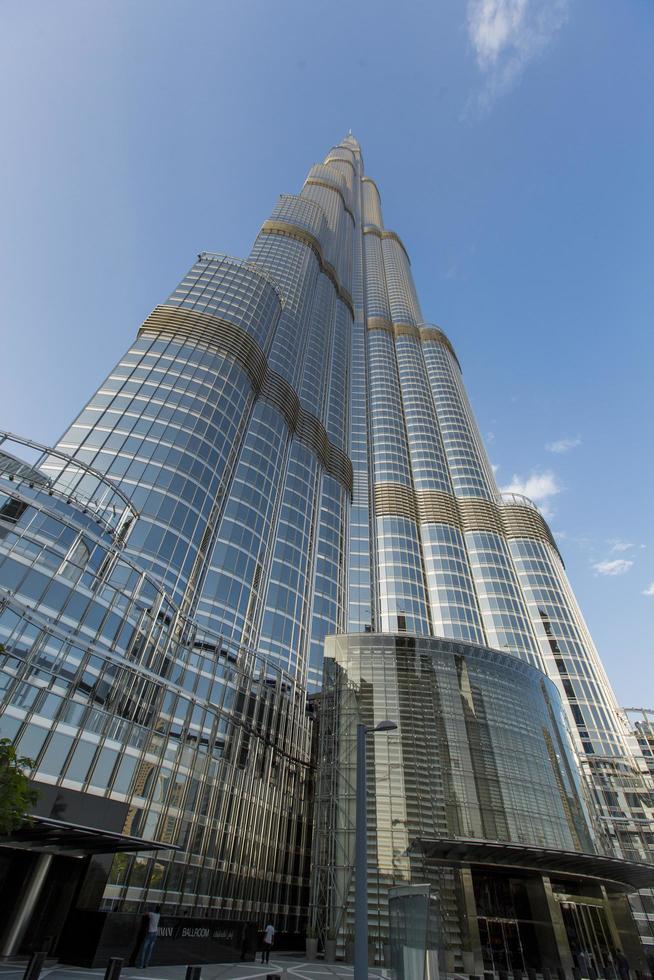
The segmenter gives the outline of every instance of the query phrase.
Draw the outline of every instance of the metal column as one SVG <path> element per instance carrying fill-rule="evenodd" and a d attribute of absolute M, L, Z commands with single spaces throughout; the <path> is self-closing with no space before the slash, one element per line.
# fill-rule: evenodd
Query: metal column
<path fill-rule="evenodd" d="M 17 899 L 11 921 L 3 937 L 0 952 L 0 956 L 8 957 L 14 955 L 18 952 L 52 862 L 53 855 L 49 853 L 40 853 Z"/>
<path fill-rule="evenodd" d="M 357 759 L 355 857 L 355 929 L 354 976 L 355 980 L 368 980 L 368 905 L 367 882 L 367 804 L 366 781 L 366 734 L 368 730 L 367 725 L 359 723 L 357 727 Z"/>

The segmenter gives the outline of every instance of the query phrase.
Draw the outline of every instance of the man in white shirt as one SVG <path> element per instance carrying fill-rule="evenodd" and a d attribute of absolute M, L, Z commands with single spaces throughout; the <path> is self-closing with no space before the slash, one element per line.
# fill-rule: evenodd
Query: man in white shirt
<path fill-rule="evenodd" d="M 264 930 L 262 958 L 262 963 L 268 963 L 271 950 L 274 942 L 275 930 L 273 924 L 267 924 Z"/>
<path fill-rule="evenodd" d="M 157 905 L 154 911 L 146 912 L 143 917 L 143 937 L 138 960 L 137 966 L 142 969 L 148 967 L 157 937 L 161 910 L 161 906 Z"/>

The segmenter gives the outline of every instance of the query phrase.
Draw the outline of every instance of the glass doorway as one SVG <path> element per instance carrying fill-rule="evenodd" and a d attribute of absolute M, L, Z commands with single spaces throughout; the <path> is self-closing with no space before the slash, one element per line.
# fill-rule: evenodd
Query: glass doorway
<path fill-rule="evenodd" d="M 605 978 L 611 980 L 618 976 L 615 964 L 616 949 L 611 934 L 603 905 L 584 902 L 562 901 L 561 909 L 570 948 L 575 964 L 584 978 Z"/>
<path fill-rule="evenodd" d="M 526 972 L 525 960 L 518 921 L 514 919 L 494 917 L 479 917 L 478 922 L 485 969 L 494 972 Z"/>

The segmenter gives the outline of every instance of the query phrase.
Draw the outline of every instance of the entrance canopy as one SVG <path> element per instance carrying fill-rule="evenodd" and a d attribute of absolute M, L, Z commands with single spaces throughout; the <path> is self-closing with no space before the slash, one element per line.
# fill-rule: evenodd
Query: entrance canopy
<path fill-rule="evenodd" d="M 180 848 L 169 843 L 133 837 L 105 829 L 99 829 L 39 816 L 33 816 L 27 824 L 0 839 L 0 846 L 65 855 L 75 857 L 83 857 L 92 854 L 144 851 L 179 850 Z"/>
<path fill-rule="evenodd" d="M 431 838 L 414 838 L 408 851 L 421 851 L 427 858 L 450 864 L 473 864 L 529 870 L 541 873 L 598 879 L 626 893 L 654 886 L 654 866 L 598 854 L 564 851 L 510 842 L 503 842 L 466 838 L 443 839 Z"/>

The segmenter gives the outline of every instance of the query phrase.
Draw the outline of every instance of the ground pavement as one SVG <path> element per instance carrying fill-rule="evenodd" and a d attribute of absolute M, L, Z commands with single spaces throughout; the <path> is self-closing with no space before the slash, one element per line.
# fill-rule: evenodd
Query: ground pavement
<path fill-rule="evenodd" d="M 353 966 L 342 963 L 327 964 L 321 961 L 310 962 L 303 958 L 284 954 L 273 955 L 269 964 L 251 962 L 227 964 L 202 964 L 201 969 L 201 980 L 266 980 L 267 975 L 278 976 L 286 980 L 346 980 L 353 977 Z M 89 969 L 50 963 L 41 970 L 41 980 L 103 980 L 104 969 Z M 182 966 L 156 966 L 145 969 L 127 967 L 122 970 L 121 980 L 184 980 L 186 967 Z M 22 980 L 27 960 L 0 964 L 0 980 Z M 368 980 L 388 980 L 390 973 L 380 968 L 370 967 Z"/>

